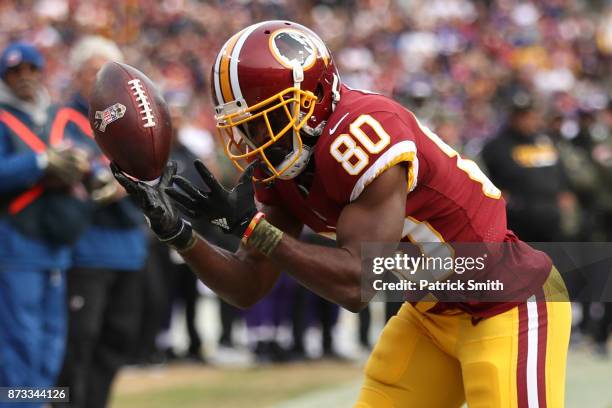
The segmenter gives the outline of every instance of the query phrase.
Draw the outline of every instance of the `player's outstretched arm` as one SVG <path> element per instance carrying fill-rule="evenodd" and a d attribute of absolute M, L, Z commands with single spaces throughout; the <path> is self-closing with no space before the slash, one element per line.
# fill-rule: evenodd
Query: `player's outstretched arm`
<path fill-rule="evenodd" d="M 352 311 L 359 311 L 365 304 L 361 298 L 361 242 L 397 242 L 401 239 L 407 190 L 405 165 L 396 165 L 375 179 L 354 202 L 345 207 L 338 221 L 337 229 L 338 249 L 304 243 L 286 233 L 295 221 L 278 209 L 272 211 L 268 207 L 258 214 L 253 202 L 251 184 L 245 182 L 250 175 L 247 171 L 239 183 L 231 192 L 222 188 L 202 164 L 196 164 L 198 170 L 211 192 L 201 190 L 185 180 L 175 178 L 176 183 L 184 192 L 168 190 L 169 194 L 180 203 L 184 210 L 192 217 L 205 217 L 211 222 L 221 226 L 227 232 L 242 236 L 246 248 L 239 252 L 231 262 L 242 271 L 243 265 L 250 265 L 259 272 L 274 267 L 291 275 L 305 286 L 322 296 Z M 184 256 L 207 284 L 205 277 L 208 269 L 224 268 L 215 253 L 216 249 L 199 240 L 194 248 L 183 252 Z M 217 276 L 219 280 L 224 282 L 223 287 L 210 286 L 223 295 L 225 287 L 230 287 L 229 280 L 232 276 Z M 258 273 L 256 279 L 267 278 L 271 273 Z"/>
<path fill-rule="evenodd" d="M 243 308 L 250 307 L 270 291 L 278 278 L 280 272 L 270 259 L 255 249 L 241 245 L 237 252 L 233 253 L 209 243 L 204 239 L 199 237 L 192 249 L 179 252 L 199 279 L 222 298 L 235 306 Z M 297 236 L 302 228 L 302 224 L 276 207 L 264 207 L 262 210 L 270 221 L 289 235 Z"/>
<path fill-rule="evenodd" d="M 270 254 L 270 258 L 285 271 L 311 290 L 353 312 L 359 312 L 368 302 L 362 299 L 361 286 L 362 272 L 361 243 L 366 242 L 383 242 L 396 243 L 401 240 L 405 214 L 407 186 L 405 165 L 400 164 L 389 169 L 375 179 L 363 192 L 357 200 L 345 207 L 339 218 L 337 226 L 337 248 L 324 247 L 301 242 L 285 234 Z"/>
<path fill-rule="evenodd" d="M 235 254 L 215 246 L 193 233 L 191 226 L 188 222 L 184 221 L 167 193 L 176 173 L 176 164 L 171 162 L 167 166 L 158 184 L 154 186 L 129 178 L 113 163 L 111 167 L 117 180 L 138 203 L 146 217 L 151 228 L 161 241 L 177 249 L 200 279 L 220 296 L 233 305 L 240 307 L 248 307 L 265 295 L 272 287 L 278 277 L 279 272 L 269 259 L 255 250 L 242 247 Z M 266 212 L 274 223 L 291 234 L 297 235 L 301 229 L 301 225 L 274 208 L 266 208 Z M 230 196 L 225 204 L 225 211 L 229 210 L 234 217 L 226 224 L 230 229 L 235 228 L 247 214 L 236 209 L 246 206 L 236 206 L 236 196 Z M 250 184 L 250 173 L 244 177 Z M 208 208 L 208 214 L 214 214 L 212 210 Z M 252 194 L 246 198 L 253 201 Z"/>

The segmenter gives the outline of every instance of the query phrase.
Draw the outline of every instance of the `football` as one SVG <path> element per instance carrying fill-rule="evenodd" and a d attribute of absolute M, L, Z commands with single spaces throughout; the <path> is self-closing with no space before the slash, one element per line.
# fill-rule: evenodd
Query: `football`
<path fill-rule="evenodd" d="M 132 66 L 116 62 L 108 62 L 99 71 L 90 97 L 89 120 L 94 133 L 96 142 L 107 157 L 114 162 L 126 173 L 135 178 L 147 181 L 156 179 L 161 175 L 169 156 L 172 134 L 172 127 L 168 107 L 162 96 L 153 83 L 147 76 Z"/>

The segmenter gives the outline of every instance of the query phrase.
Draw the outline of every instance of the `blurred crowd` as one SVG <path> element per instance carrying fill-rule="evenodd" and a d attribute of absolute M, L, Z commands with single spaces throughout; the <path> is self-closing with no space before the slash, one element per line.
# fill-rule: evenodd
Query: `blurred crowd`
<path fill-rule="evenodd" d="M 558 114 L 571 121 L 582 110 L 596 112 L 605 107 L 610 83 L 610 57 L 612 49 L 612 10 L 606 1 L 549 0 L 529 1 L 499 0 L 329 0 L 292 2 L 281 0 L 262 0 L 256 1 L 132 0 L 97 3 L 71 0 L 9 1 L 0 4 L 1 43 L 17 38 L 30 40 L 42 47 L 48 59 L 46 82 L 53 96 L 59 97 L 65 93 L 70 84 L 71 70 L 65 63 L 71 45 L 84 33 L 93 32 L 111 37 L 120 44 L 128 62 L 142 69 L 166 90 L 179 93 L 190 102 L 191 119 L 204 128 L 212 129 L 207 80 L 212 60 L 220 46 L 230 35 L 254 21 L 279 18 L 296 20 L 318 32 L 333 51 L 346 84 L 392 95 L 413 108 L 426 123 L 442 126 L 457 143 L 486 137 L 496 132 L 504 121 L 509 92 L 523 86 L 544 100 L 549 114 Z M 563 129 L 569 137 L 576 130 L 569 122 Z"/>
<path fill-rule="evenodd" d="M 269 19 L 292 19 L 312 28 L 325 40 L 335 56 L 343 81 L 349 86 L 384 93 L 403 103 L 450 145 L 482 164 L 507 199 L 510 227 L 525 241 L 611 241 L 612 235 L 612 5 L 611 1 L 543 0 L 310 0 L 295 2 L 284 0 L 161 0 L 133 0 L 98 2 L 75 0 L 5 0 L 0 3 L 0 50 L 17 40 L 33 44 L 45 60 L 44 73 L 37 79 L 54 103 L 79 109 L 86 105 L 84 82 L 97 63 L 92 61 L 98 47 L 107 59 L 116 54 L 151 77 L 161 88 L 171 108 L 177 135 L 172 154 L 183 172 L 189 172 L 194 158 L 201 158 L 225 184 L 231 185 L 237 176 L 216 140 L 208 77 L 214 56 L 229 36 L 253 22 Z M 126 363 L 146 364 L 182 358 L 206 362 L 196 322 L 197 300 L 202 289 L 176 253 L 134 231 L 145 231 L 141 223 L 133 221 L 127 208 L 97 218 L 105 228 L 132 228 L 131 243 L 139 262 L 96 265 L 88 255 L 91 248 L 79 241 L 85 255 L 71 263 L 67 261 L 27 268 L 78 271 L 67 277 L 70 314 L 76 314 L 89 299 L 78 291 L 92 291 L 98 308 L 69 330 L 67 362 L 63 365 L 60 384 L 77 383 L 95 399 L 105 402 L 116 371 Z M 304 331 L 312 323 L 322 327 L 322 354 L 336 359 L 333 336 L 338 308 L 313 295 L 286 278 L 255 309 L 242 313 L 221 302 L 219 317 L 221 324 L 220 347 L 234 348 L 234 321 L 245 318 L 252 351 L 260 363 L 306 358 Z M 594 335 L 600 352 L 605 356 L 608 326 L 612 321 L 611 304 L 584 304 L 580 332 Z M 172 304 L 183 303 L 190 340 L 186 355 L 178 357 L 168 335 L 172 320 Z M 61 180 L 61 166 L 79 161 L 63 149 L 50 149 L 44 171 Z M 360 315 L 359 343 L 368 348 L 369 314 L 367 310 Z M 227 248 L 236 247 L 237 243 L 209 227 L 209 239 Z M 110 39 L 116 44 L 89 42 L 90 53 L 83 51 L 83 39 L 93 35 Z M 278 341 L 280 327 L 290 327 L 292 342 Z M 98 363 L 99 371 L 84 383 L 85 372 Z M 102 232 L 88 231 L 84 235 L 99 243 Z M 116 345 L 134 341 L 139 347 L 129 350 Z M 58 274 L 49 274 L 49 283 L 57 282 Z M 70 330 L 90 334 L 88 338 L 79 337 Z M 83 406 L 104 406 L 94 402 L 83 402 Z M 37 70 L 36 58 L 26 60 Z M 99 268 L 110 272 L 105 275 L 94 272 Z M 60 180 L 63 187 L 71 186 L 70 181 Z M 5 262 L 0 241 L 0 262 Z"/>

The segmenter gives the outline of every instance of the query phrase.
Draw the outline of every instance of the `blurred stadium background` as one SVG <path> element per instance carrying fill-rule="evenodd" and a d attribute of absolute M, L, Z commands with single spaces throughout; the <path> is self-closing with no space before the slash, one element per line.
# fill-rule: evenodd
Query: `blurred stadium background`
<path fill-rule="evenodd" d="M 612 1 L 557 0 L 322 0 L 318 1 L 262 0 L 253 1 L 139 0 L 111 1 L 63 0 L 1 0 L 0 5 L 0 48 L 14 40 L 26 40 L 38 45 L 47 59 L 44 82 L 55 102 L 65 101 L 73 91 L 70 87 L 73 74 L 68 58 L 72 46 L 85 34 L 99 34 L 115 40 L 125 54 L 127 62 L 148 74 L 163 90 L 172 106 L 181 110 L 179 138 L 187 148 L 210 164 L 227 184 L 236 176 L 216 141 L 208 81 L 212 61 L 221 45 L 231 34 L 256 21 L 289 18 L 310 27 L 324 39 L 333 52 L 345 84 L 379 92 L 396 97 L 447 142 L 472 157 L 477 157 L 483 145 L 504 127 L 521 91 L 537 102 L 545 130 L 553 140 L 570 141 L 585 132 L 605 142 L 612 138 Z M 368 348 L 374 343 L 385 319 L 384 306 L 376 303 L 368 315 L 355 316 L 341 310 L 336 323 L 335 310 L 286 282 L 257 313 L 258 319 L 240 312 L 225 310 L 206 288 L 197 286 L 196 314 L 188 313 L 202 339 L 202 347 L 195 350 L 186 328 L 182 293 L 169 293 L 166 268 L 176 267 L 158 260 L 163 249 L 152 246 L 152 258 L 142 278 L 144 310 L 141 342 L 135 346 L 131 363 L 119 373 L 112 397 L 112 407 L 255 407 L 349 407 L 355 398 Z M 568 367 L 568 407 L 612 408 L 611 363 L 604 349 L 592 346 L 588 325 L 575 329 Z M 598 304 L 575 308 L 576 323 L 587 308 L 596 320 L 604 308 Z M 292 349 L 298 316 L 305 351 Z M 569 229 L 577 217 L 575 210 L 560 222 Z M 603 182 L 600 188 L 610 190 L 612 186 Z"/>

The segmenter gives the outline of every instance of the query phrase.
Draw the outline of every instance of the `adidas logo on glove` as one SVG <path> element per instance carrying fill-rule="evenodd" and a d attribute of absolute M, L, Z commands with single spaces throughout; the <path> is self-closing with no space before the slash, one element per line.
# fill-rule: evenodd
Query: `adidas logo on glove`
<path fill-rule="evenodd" d="M 229 230 L 229 226 L 226 218 L 220 218 L 211 221 L 212 224 L 216 225 L 225 230 Z"/>

